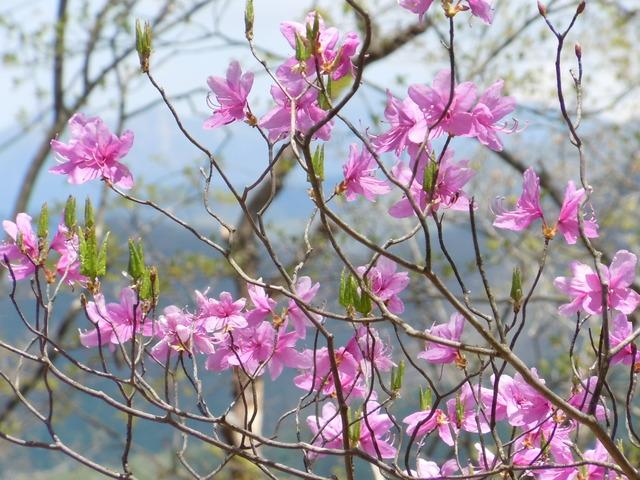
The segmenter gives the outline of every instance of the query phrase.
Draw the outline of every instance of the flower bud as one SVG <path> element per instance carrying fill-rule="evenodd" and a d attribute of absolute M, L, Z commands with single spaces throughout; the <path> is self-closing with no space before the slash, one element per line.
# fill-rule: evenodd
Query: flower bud
<path fill-rule="evenodd" d="M 405 364 L 403 360 L 401 360 L 398 365 L 398 367 L 393 367 L 391 373 L 391 388 L 394 393 L 400 392 L 402 385 L 405 369 Z"/>
<path fill-rule="evenodd" d="M 576 43 L 575 46 L 574 51 L 575 49 L 575 54 L 578 60 L 580 61 L 582 57 L 582 48 L 580 43 Z"/>
<path fill-rule="evenodd" d="M 582 1 L 581 1 L 577 8 L 576 13 L 579 15 L 583 13 L 586 7 L 586 1 L 584 0 Z"/>
<path fill-rule="evenodd" d="M 40 241 L 45 241 L 48 237 L 49 216 L 48 211 L 48 206 L 46 202 L 42 205 L 39 218 L 38 227 L 38 237 Z"/>
<path fill-rule="evenodd" d="M 547 10 L 546 6 L 539 1 L 537 2 L 538 10 L 541 16 L 546 17 L 547 15 Z"/>
<path fill-rule="evenodd" d="M 253 39 L 254 12 L 253 0 L 247 0 L 246 3 L 244 20 L 245 22 L 245 36 L 248 41 L 254 40 Z"/>
<path fill-rule="evenodd" d="M 510 297 L 513 303 L 514 312 L 516 313 L 519 312 L 522 305 L 523 292 L 522 287 L 522 276 L 521 271 L 518 267 L 514 267 L 512 275 L 512 283 L 511 288 Z"/>
<path fill-rule="evenodd" d="M 432 393 L 430 389 L 423 390 L 421 386 L 419 392 L 419 397 L 420 409 L 423 411 L 430 410 L 432 402 Z"/>
<path fill-rule="evenodd" d="M 140 66 L 143 73 L 147 73 L 149 70 L 149 60 L 152 48 L 152 32 L 150 22 L 144 22 L 144 27 L 139 20 L 136 20 L 135 28 L 136 30 L 136 50 L 139 56 Z"/>

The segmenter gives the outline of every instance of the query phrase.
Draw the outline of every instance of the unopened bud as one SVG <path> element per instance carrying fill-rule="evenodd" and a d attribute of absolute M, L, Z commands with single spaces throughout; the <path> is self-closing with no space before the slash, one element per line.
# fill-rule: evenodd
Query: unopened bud
<path fill-rule="evenodd" d="M 253 0 L 247 0 L 246 4 L 244 20 L 245 22 L 245 36 L 250 42 L 253 38 L 254 12 Z"/>
<path fill-rule="evenodd" d="M 141 70 L 146 74 L 149 70 L 149 60 L 152 48 L 152 32 L 150 22 L 144 22 L 144 26 L 139 20 L 136 20 L 135 28 L 136 30 L 136 49 L 139 56 Z"/>
<path fill-rule="evenodd" d="M 539 1 L 538 0 L 537 7 L 538 5 L 538 10 L 541 16 L 546 17 L 547 15 L 547 10 L 546 6 Z"/>
<path fill-rule="evenodd" d="M 582 56 L 582 48 L 580 43 L 576 43 L 575 46 L 575 54 L 578 60 L 581 60 Z"/>
<path fill-rule="evenodd" d="M 578 15 L 583 13 L 586 7 L 586 1 L 582 0 L 584 1 L 581 1 L 577 8 L 576 12 Z"/>

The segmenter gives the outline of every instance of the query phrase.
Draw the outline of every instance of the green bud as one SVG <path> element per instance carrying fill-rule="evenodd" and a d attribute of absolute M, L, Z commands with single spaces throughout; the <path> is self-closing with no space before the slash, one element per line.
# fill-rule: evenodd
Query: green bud
<path fill-rule="evenodd" d="M 465 409 L 463 403 L 462 403 L 460 394 L 458 393 L 456 396 L 456 402 L 455 406 L 456 416 L 456 423 L 459 428 L 460 428 L 464 419 Z"/>
<path fill-rule="evenodd" d="M 64 221 L 65 225 L 70 232 L 74 231 L 77 225 L 76 208 L 76 201 L 74 197 L 70 195 L 67 200 L 64 211 Z"/>
<path fill-rule="evenodd" d="M 522 305 L 523 292 L 522 287 L 522 276 L 521 271 L 517 266 L 513 270 L 510 297 L 513 302 L 514 313 L 518 313 Z"/>
<path fill-rule="evenodd" d="M 320 181 L 324 181 L 324 163 L 325 157 L 324 144 L 317 147 L 313 155 L 312 160 L 312 165 L 316 176 Z"/>
<path fill-rule="evenodd" d="M 356 410 L 355 414 L 352 414 L 350 407 L 348 410 L 349 430 L 349 436 L 350 442 L 352 446 L 357 445 L 360 439 L 361 423 L 361 418 L 362 413 L 360 409 Z"/>
<path fill-rule="evenodd" d="M 354 285 L 355 296 L 356 302 L 355 307 L 358 312 L 364 315 L 368 315 L 372 310 L 372 302 L 370 296 L 364 291 L 362 289 L 358 295 L 358 286 L 357 281 L 354 276 L 352 278 Z M 367 284 L 367 279 L 363 281 Z"/>
<path fill-rule="evenodd" d="M 391 388 L 393 392 L 398 392 L 401 390 L 405 369 L 405 364 L 404 360 L 401 360 L 398 365 L 398 367 L 393 367 L 391 374 Z"/>
<path fill-rule="evenodd" d="M 420 386 L 419 395 L 420 409 L 424 411 L 431 409 L 432 401 L 432 394 L 431 390 L 427 387 L 424 391 Z"/>
<path fill-rule="evenodd" d="M 140 66 L 143 73 L 147 73 L 149 70 L 149 61 L 152 49 L 152 32 L 150 23 L 145 21 L 144 25 L 137 19 L 135 24 L 136 36 L 136 50 L 139 56 Z"/>
<path fill-rule="evenodd" d="M 245 23 L 245 36 L 249 42 L 253 39 L 254 11 L 253 0 L 247 0 L 246 3 L 244 19 Z"/>
<path fill-rule="evenodd" d="M 431 193 L 436 185 L 439 166 L 433 158 L 427 165 L 425 168 L 423 178 L 423 190 L 427 193 Z"/>
<path fill-rule="evenodd" d="M 324 81 L 325 90 L 320 92 L 318 96 L 318 104 L 324 111 L 330 110 L 331 106 L 332 92 L 332 82 L 331 78 L 327 76 L 325 82 Z"/>
<path fill-rule="evenodd" d="M 297 33 L 295 35 L 295 57 L 299 62 L 303 62 L 309 59 L 311 55 L 310 50 L 302 37 Z"/>
<path fill-rule="evenodd" d="M 46 202 L 42 205 L 39 218 L 38 227 L 38 237 L 40 241 L 46 241 L 48 237 L 49 217 L 48 210 L 48 206 Z"/>

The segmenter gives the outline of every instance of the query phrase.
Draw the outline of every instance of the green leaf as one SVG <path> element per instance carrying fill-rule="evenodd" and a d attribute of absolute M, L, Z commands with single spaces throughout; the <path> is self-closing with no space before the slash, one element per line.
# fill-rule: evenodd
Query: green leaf
<path fill-rule="evenodd" d="M 296 59 L 300 62 L 304 62 L 310 58 L 311 54 L 310 50 L 302 37 L 297 33 L 295 35 L 295 55 Z"/>
<path fill-rule="evenodd" d="M 137 242 L 133 239 L 129 239 L 129 251 L 128 274 L 136 281 L 140 280 L 145 275 L 146 269 L 144 259 L 144 251 L 143 244 L 141 240 Z"/>
<path fill-rule="evenodd" d="M 96 272 L 95 277 L 103 276 L 106 275 L 107 251 L 108 241 L 110 233 L 111 232 L 107 232 L 105 236 L 99 252 L 97 259 Z"/>
<path fill-rule="evenodd" d="M 64 211 L 64 222 L 69 232 L 75 231 L 77 225 L 76 206 L 76 201 L 74 197 L 70 195 L 67 200 Z"/>
<path fill-rule="evenodd" d="M 398 367 L 392 367 L 391 378 L 392 376 L 391 385 L 392 391 L 397 392 L 401 390 L 402 386 L 405 369 L 405 363 L 403 359 L 399 363 Z"/>
<path fill-rule="evenodd" d="M 90 198 L 87 198 L 85 202 L 84 217 L 85 225 L 85 229 L 90 229 L 95 227 L 95 216 L 92 204 Z"/>

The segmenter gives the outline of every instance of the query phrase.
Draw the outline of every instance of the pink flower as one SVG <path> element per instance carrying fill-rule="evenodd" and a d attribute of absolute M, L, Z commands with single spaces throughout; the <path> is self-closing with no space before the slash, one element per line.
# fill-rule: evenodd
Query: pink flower
<path fill-rule="evenodd" d="M 309 416 L 306 420 L 308 426 L 314 436 L 312 444 L 321 446 L 325 448 L 341 448 L 343 445 L 342 431 L 343 431 L 341 418 L 336 407 L 333 403 L 325 403 L 322 408 L 322 416 Z M 308 456 L 312 461 L 322 455 L 315 452 L 309 452 Z"/>
<path fill-rule="evenodd" d="M 301 352 L 297 351 L 295 347 L 299 337 L 293 332 L 284 333 L 282 330 L 278 330 L 278 335 L 274 350 L 269 363 L 269 370 L 273 381 L 280 376 L 285 366 L 291 368 L 310 368 L 312 363 L 309 358 Z"/>
<path fill-rule="evenodd" d="M 213 353 L 215 349 L 212 339 L 204 328 L 203 322 L 194 316 L 185 312 L 176 306 L 171 305 L 164 309 L 164 315 L 160 316 L 156 325 L 157 329 L 155 334 L 162 339 L 152 348 L 151 353 L 158 361 L 162 362 L 166 361 L 168 354 L 185 351 L 191 355 L 195 353 L 209 354 Z"/>
<path fill-rule="evenodd" d="M 589 314 L 596 315 L 602 312 L 602 301 L 601 286 L 596 273 L 587 265 L 577 262 L 572 262 L 570 266 L 572 273 L 572 277 L 557 277 L 554 281 L 554 285 L 561 291 L 571 297 L 571 302 L 560 306 L 559 311 L 562 315 L 569 316 L 583 310 Z M 609 267 L 603 266 L 601 274 L 608 284 L 608 294 L 607 303 L 608 307 L 627 315 L 631 314 L 640 303 L 640 295 L 630 288 L 634 280 L 637 257 L 632 253 L 625 250 L 619 250 L 615 255 Z"/>
<path fill-rule="evenodd" d="M 569 181 L 567 185 L 557 224 L 557 228 L 563 235 L 567 244 L 575 244 L 579 234 L 578 216 L 579 206 L 583 201 L 586 195 L 584 189 L 576 189 L 575 185 L 573 181 Z M 594 238 L 598 237 L 598 225 L 595 218 L 584 218 L 584 231 L 587 238 Z"/>
<path fill-rule="evenodd" d="M 460 429 L 468 432 L 479 433 L 488 433 L 490 430 L 489 422 L 491 418 L 491 413 L 494 394 L 492 390 L 482 387 L 475 386 L 471 387 L 467 382 L 461 387 L 459 400 L 454 398 L 447 401 L 447 409 L 450 418 L 455 419 L 454 423 L 454 429 Z M 495 419 L 498 421 L 506 418 L 506 404 L 499 392 L 496 397 L 496 406 Z M 461 408 L 462 417 L 458 419 L 458 404 Z M 482 408 L 478 409 L 478 403 L 480 404 Z M 476 400 L 480 399 L 480 403 Z"/>
<path fill-rule="evenodd" d="M 307 31 L 312 29 L 317 16 L 319 29 L 316 41 L 317 45 L 312 56 L 301 65 L 297 65 L 297 70 L 314 81 L 317 75 L 329 74 L 332 80 L 338 80 L 346 75 L 353 74 L 352 58 L 355 54 L 360 41 L 357 32 L 348 32 L 340 45 L 340 32 L 334 27 L 326 27 L 320 14 L 314 11 L 307 14 L 304 24 L 296 22 L 283 22 L 280 28 L 281 32 L 292 48 L 296 49 L 296 37 L 304 43 L 308 42 Z M 316 64 L 320 68 L 316 74 Z"/>
<path fill-rule="evenodd" d="M 355 334 L 347 344 L 346 349 L 361 365 L 361 369 L 365 372 L 365 376 L 369 378 L 371 371 L 370 365 L 374 364 L 377 370 L 383 372 L 390 371 L 394 365 L 391 356 L 391 349 L 386 342 L 381 339 L 376 329 L 372 327 L 359 326 Z"/>
<path fill-rule="evenodd" d="M 223 333 L 228 330 L 239 329 L 247 327 L 247 321 L 242 312 L 245 306 L 246 302 L 244 298 L 234 301 L 232 295 L 227 292 L 222 292 L 217 300 L 211 298 L 207 298 L 200 292 L 196 290 L 196 296 L 199 309 L 197 317 L 204 321 L 204 326 L 207 331 L 211 333 Z"/>
<path fill-rule="evenodd" d="M 419 20 L 422 21 L 427 11 L 433 2 L 433 0 L 398 0 L 399 5 L 404 8 L 410 11 L 419 15 Z"/>
<path fill-rule="evenodd" d="M 391 418 L 384 411 L 378 402 L 374 400 L 369 400 L 364 406 L 362 414 L 362 419 L 359 420 L 360 424 L 360 428 L 359 447 L 372 457 L 385 459 L 394 458 L 396 454 L 396 449 L 392 444 L 390 440 L 390 432 L 394 424 Z"/>
<path fill-rule="evenodd" d="M 427 130 L 431 139 L 446 133 L 461 136 L 469 136 L 472 132 L 472 118 L 468 113 L 476 98 L 476 86 L 471 82 L 467 82 L 454 86 L 453 99 L 444 116 L 445 109 L 448 105 L 451 91 L 451 71 L 444 69 L 436 75 L 431 88 L 424 85 L 411 85 L 408 90 L 409 97 L 419 106 L 425 116 L 426 122 L 424 132 L 419 137 L 426 138 Z"/>
<path fill-rule="evenodd" d="M 617 313 L 613 319 L 613 326 L 610 330 L 609 335 L 609 340 L 611 349 L 615 348 L 632 335 L 632 324 L 623 313 Z M 615 354 L 611 359 L 611 364 L 616 364 L 621 363 L 625 365 L 630 365 L 635 363 L 636 359 L 640 359 L 640 357 L 637 352 L 637 346 L 632 342 L 625 346 L 622 350 Z"/>
<path fill-rule="evenodd" d="M 247 312 L 246 318 L 250 326 L 255 326 L 269 315 L 273 314 L 277 302 L 268 296 L 264 288 L 253 284 L 248 284 L 247 287 L 248 294 L 255 308 L 252 310 Z M 258 281 L 262 281 L 261 277 Z"/>
<path fill-rule="evenodd" d="M 534 425 L 544 420 L 551 410 L 550 405 L 547 400 L 525 381 L 518 372 L 513 378 L 506 374 L 501 376 L 498 389 L 506 405 L 506 413 L 508 422 L 513 426 L 529 426 Z M 532 374 L 538 378 L 536 369 L 532 369 Z"/>
<path fill-rule="evenodd" d="M 291 63 L 289 62 L 280 67 L 276 73 L 287 92 L 285 93 L 280 86 L 274 85 L 271 89 L 271 95 L 277 106 L 262 117 L 259 122 L 260 126 L 269 130 L 269 141 L 276 141 L 290 136 L 292 123 L 292 105 L 295 104 L 295 130 L 303 133 L 307 132 L 316 124 L 324 119 L 327 112 L 320 107 L 317 100 L 318 94 L 316 90 L 308 87 L 304 81 L 293 80 L 290 71 Z M 314 137 L 325 141 L 330 139 L 333 121 L 326 124 L 315 133 Z"/>
<path fill-rule="evenodd" d="M 523 174 L 523 191 L 513 210 L 507 212 L 499 200 L 494 207 L 496 218 L 493 224 L 495 227 L 515 231 L 521 231 L 528 227 L 531 223 L 539 218 L 543 219 L 543 232 L 552 238 L 557 230 L 561 232 L 568 244 L 575 244 L 579 233 L 578 221 L 577 217 L 579 206 L 586 196 L 583 188 L 576 190 L 575 185 L 572 181 L 568 182 L 558 220 L 554 227 L 549 227 L 545 221 L 540 202 L 540 179 L 530 166 Z M 584 233 L 589 238 L 594 238 L 598 236 L 598 225 L 595 218 L 584 218 Z"/>
<path fill-rule="evenodd" d="M 512 97 L 502 97 L 501 92 L 504 84 L 504 80 L 498 80 L 484 92 L 471 112 L 472 120 L 472 133 L 481 143 L 496 151 L 501 151 L 503 147 L 496 133 L 498 131 L 504 130 L 504 126 L 497 125 L 497 122 L 515 109 L 515 99 Z"/>
<path fill-rule="evenodd" d="M 291 299 L 288 304 L 288 318 L 290 318 L 294 327 L 296 335 L 300 338 L 305 338 L 306 334 L 306 327 L 311 324 L 311 320 L 307 317 L 307 313 L 299 307 L 295 300 Z M 320 286 L 319 282 L 312 285 L 312 281 L 307 275 L 299 278 L 295 286 L 295 293 L 304 303 L 308 303 L 315 297 Z M 320 321 L 322 317 L 316 314 L 309 312 L 308 314 L 318 321 Z"/>
<path fill-rule="evenodd" d="M 327 347 L 314 350 L 306 350 L 302 353 L 306 358 L 308 367 L 299 375 L 294 378 L 294 385 L 308 392 L 313 391 L 320 391 L 326 395 L 335 395 L 336 391 L 334 376 L 331 367 L 330 358 Z M 359 363 L 353 355 L 343 347 L 336 350 L 335 355 L 335 361 L 337 365 L 339 381 L 345 398 L 362 397 L 366 394 L 362 370 Z"/>
<path fill-rule="evenodd" d="M 114 345 L 124 343 L 131 339 L 136 333 L 145 336 L 151 336 L 153 332 L 153 324 L 152 319 L 148 318 L 145 313 L 135 291 L 128 287 L 121 290 L 120 297 L 120 303 L 112 303 L 106 304 L 102 294 L 96 294 L 93 301 L 87 303 L 86 309 L 87 315 L 96 328 L 89 331 L 80 333 L 80 343 L 86 347 L 93 347 L 110 343 Z"/>
<path fill-rule="evenodd" d="M 404 310 L 404 304 L 398 295 L 407 287 L 409 281 L 408 272 L 397 272 L 397 266 L 395 262 L 381 255 L 374 266 L 368 269 L 367 278 L 370 283 L 370 288 L 372 292 L 386 304 L 390 312 L 397 314 L 401 314 Z M 360 266 L 357 270 L 359 275 L 363 275 L 367 270 L 367 266 Z"/>
<path fill-rule="evenodd" d="M 210 89 L 216 96 L 219 106 L 213 110 L 212 115 L 205 122 L 203 126 L 206 129 L 213 129 L 223 125 L 229 124 L 235 121 L 246 119 L 251 122 L 255 120 L 248 107 L 247 99 L 253 83 L 254 77 L 253 73 L 249 72 L 242 74 L 241 67 L 237 61 L 232 61 L 229 65 L 225 78 L 210 76 L 207 80 Z"/>
<path fill-rule="evenodd" d="M 394 423 L 388 414 L 384 413 L 378 403 L 374 400 L 370 400 L 365 404 L 359 423 L 360 434 L 357 445 L 365 452 L 373 457 L 386 459 L 395 457 L 396 451 L 389 439 L 389 433 Z M 307 423 L 314 436 L 312 444 L 328 448 L 338 449 L 343 447 L 343 431 L 341 418 L 336 407 L 333 403 L 326 403 L 323 407 L 321 416 L 307 416 Z M 313 452 L 309 452 L 308 457 L 313 460 L 323 455 Z"/>
<path fill-rule="evenodd" d="M 593 396 L 593 393 L 597 383 L 597 377 L 594 376 L 582 381 L 576 388 L 575 391 L 567 402 L 579 410 L 587 412 Z M 597 419 L 601 421 L 605 420 L 608 410 L 599 403 L 596 407 L 595 415 Z M 586 384 L 586 389 L 584 388 L 582 384 Z"/>
<path fill-rule="evenodd" d="M 459 211 L 468 210 L 470 201 L 462 189 L 475 173 L 468 165 L 468 161 L 464 160 L 456 163 L 452 162 L 453 152 L 450 148 L 445 153 L 437 170 L 437 178 L 430 193 L 425 192 L 422 184 L 424 176 L 423 167 L 419 167 L 418 172 L 409 189 L 411 195 L 417 205 L 425 212 L 430 209 L 436 210 L 443 208 Z M 403 218 L 415 215 L 415 211 L 406 196 L 389 208 L 389 215 L 398 218 Z M 392 174 L 407 187 L 413 176 L 413 170 L 403 163 L 399 163 L 394 168 Z"/>
<path fill-rule="evenodd" d="M 87 281 L 86 277 L 80 274 L 79 241 L 77 233 L 70 233 L 64 223 L 58 225 L 58 230 L 51 243 L 50 248 L 61 255 L 56 265 L 56 269 L 59 276 L 65 278 L 65 282 L 70 285 L 77 283 L 83 284 Z"/>
<path fill-rule="evenodd" d="M 487 24 L 491 24 L 493 19 L 493 11 L 490 3 L 486 0 L 466 0 L 470 8 L 473 15 L 480 18 L 482 20 Z"/>
<path fill-rule="evenodd" d="M 7 220 L 3 221 L 3 227 L 5 231 L 10 238 L 11 242 L 0 245 L 0 264 L 7 266 L 5 263 L 5 257 L 7 258 L 14 276 L 16 280 L 20 280 L 30 277 L 35 271 L 35 266 L 40 263 L 39 259 L 40 255 L 37 235 L 33 230 L 31 223 L 32 219 L 27 213 L 18 213 L 15 223 Z"/>
<path fill-rule="evenodd" d="M 455 362 L 459 358 L 460 354 L 457 348 L 439 344 L 432 342 L 427 342 L 425 350 L 416 356 L 432 363 L 443 364 Z M 429 334 L 447 340 L 459 342 L 464 326 L 464 317 L 456 311 L 450 318 L 449 323 L 437 325 L 426 331 Z"/>
<path fill-rule="evenodd" d="M 49 169 L 49 173 L 68 175 L 68 182 L 74 184 L 81 184 L 93 179 L 100 178 L 104 179 L 116 186 L 125 189 L 130 189 L 133 185 L 133 179 L 130 172 L 126 166 L 118 161 L 127 154 L 133 144 L 133 135 L 132 131 L 126 131 L 119 137 L 110 132 L 99 117 L 86 118 L 82 113 L 76 113 L 70 119 L 68 123 L 71 136 L 69 143 L 65 144 L 55 139 L 51 141 L 51 148 L 60 160 L 59 164 Z"/>
<path fill-rule="evenodd" d="M 385 152 L 393 150 L 398 157 L 409 144 L 420 146 L 425 140 L 426 125 L 426 120 L 421 110 L 412 99 L 408 97 L 401 102 L 397 99 L 387 90 L 387 105 L 384 113 L 387 120 L 391 127 L 386 133 L 381 134 L 374 138 L 373 143 L 378 152 Z"/>
<path fill-rule="evenodd" d="M 370 152 L 363 146 L 362 150 L 360 153 L 356 144 L 351 144 L 348 160 L 343 166 L 344 179 L 338 188 L 339 191 L 344 191 L 347 201 L 352 201 L 356 199 L 358 195 L 363 195 L 368 201 L 375 201 L 375 196 L 385 194 L 391 191 L 390 187 L 385 181 L 375 178 L 376 163 Z"/>
<path fill-rule="evenodd" d="M 523 173 L 523 188 L 522 193 L 515 206 L 514 210 L 510 211 L 505 211 L 500 205 L 493 225 L 497 228 L 501 228 L 516 231 L 520 231 L 526 228 L 534 221 L 539 218 L 543 218 L 543 214 L 540 202 L 540 190 L 539 179 L 532 167 L 530 167 Z"/>
<path fill-rule="evenodd" d="M 437 429 L 439 437 L 449 446 L 454 446 L 454 440 L 452 434 L 452 425 L 451 421 L 445 412 L 439 409 L 433 411 L 430 409 L 416 412 L 404 418 L 402 422 L 407 424 L 406 432 L 408 436 L 413 436 L 416 430 L 415 438 L 420 438 L 432 432 Z"/>

